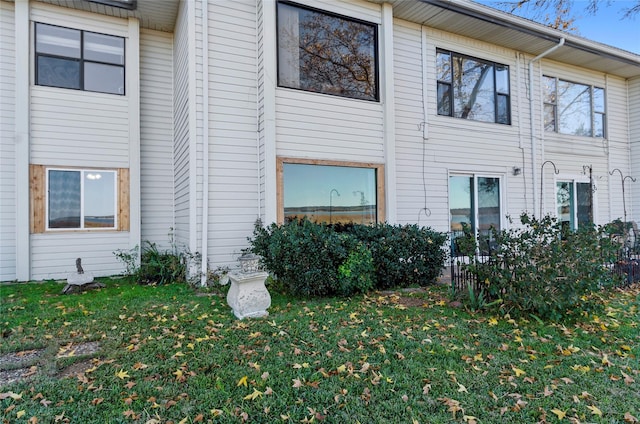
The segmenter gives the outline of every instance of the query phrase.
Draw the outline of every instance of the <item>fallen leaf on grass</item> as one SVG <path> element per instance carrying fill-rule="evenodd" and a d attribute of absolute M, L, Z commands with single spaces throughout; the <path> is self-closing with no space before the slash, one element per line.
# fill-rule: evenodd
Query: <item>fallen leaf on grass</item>
<path fill-rule="evenodd" d="M 122 369 L 115 373 L 117 377 L 121 379 L 130 378 L 130 377 L 127 371 L 125 371 Z"/>
<path fill-rule="evenodd" d="M 259 397 L 262 397 L 263 393 L 264 392 L 258 391 L 258 390 L 254 388 L 254 392 L 248 395 L 243 398 L 245 400 L 254 400 Z"/>
<path fill-rule="evenodd" d="M 551 412 L 557 416 L 559 420 L 561 420 L 566 416 L 566 412 L 558 409 L 556 408 L 552 409 Z"/>
<path fill-rule="evenodd" d="M 601 417 L 602 417 L 603 414 L 601 410 L 594 405 L 590 406 L 587 406 L 587 409 L 589 409 L 593 415 L 597 415 Z"/>
<path fill-rule="evenodd" d="M 624 421 L 629 424 L 635 424 L 639 423 L 639 421 L 636 417 L 632 415 L 628 412 L 626 412 L 624 416 Z"/>

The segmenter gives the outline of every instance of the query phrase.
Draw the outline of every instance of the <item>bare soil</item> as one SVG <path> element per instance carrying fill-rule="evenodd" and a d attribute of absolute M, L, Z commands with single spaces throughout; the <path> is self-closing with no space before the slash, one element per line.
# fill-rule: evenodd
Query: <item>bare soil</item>
<path fill-rule="evenodd" d="M 0 355 L 0 387 L 19 381 L 24 380 L 44 372 L 43 369 L 56 368 L 43 366 L 50 363 L 55 365 L 55 361 L 62 358 L 81 357 L 82 359 L 57 372 L 55 376 L 59 378 L 72 377 L 82 374 L 92 366 L 92 359 L 84 359 L 87 356 L 92 356 L 100 350 L 100 344 L 97 340 L 78 344 L 71 343 L 60 347 L 56 356 L 47 355 L 47 349 L 35 349 L 9 353 Z"/>

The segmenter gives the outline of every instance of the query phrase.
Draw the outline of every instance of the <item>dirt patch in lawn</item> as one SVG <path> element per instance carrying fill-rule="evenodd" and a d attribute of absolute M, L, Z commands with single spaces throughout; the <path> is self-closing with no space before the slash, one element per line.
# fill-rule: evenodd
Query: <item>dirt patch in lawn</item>
<path fill-rule="evenodd" d="M 44 348 L 12 352 L 0 355 L 0 387 L 16 382 L 22 381 L 44 372 L 45 369 L 55 368 L 56 361 L 63 358 L 81 357 L 92 356 L 100 350 L 100 343 L 96 341 L 77 343 L 70 343 L 60 347 L 55 356 L 51 354 L 50 350 Z M 83 373 L 92 366 L 92 359 L 82 359 L 70 365 L 58 372 L 55 376 L 60 378 L 69 377 L 74 377 Z"/>

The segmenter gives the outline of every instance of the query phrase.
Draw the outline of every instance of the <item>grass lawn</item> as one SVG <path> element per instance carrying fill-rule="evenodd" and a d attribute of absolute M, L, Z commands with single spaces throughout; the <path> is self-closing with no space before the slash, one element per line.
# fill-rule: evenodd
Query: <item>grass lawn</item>
<path fill-rule="evenodd" d="M 77 423 L 314 422 L 341 423 L 503 423 L 570 422 L 637 423 L 640 418 L 640 286 L 612 293 L 601 316 L 584 316 L 578 323 L 550 324 L 466 312 L 448 305 L 446 286 L 397 295 L 376 294 L 350 299 L 322 299 L 300 300 L 273 293 L 269 317 L 263 319 L 235 320 L 222 292 L 199 294 L 184 285 L 138 286 L 121 280 L 103 280 L 108 287 L 79 294 L 61 295 L 62 283 L 0 285 L 0 415 L 3 423 L 24 422 L 37 423 L 70 422 Z M 9 384 L 9 376 L 23 375 Z"/>

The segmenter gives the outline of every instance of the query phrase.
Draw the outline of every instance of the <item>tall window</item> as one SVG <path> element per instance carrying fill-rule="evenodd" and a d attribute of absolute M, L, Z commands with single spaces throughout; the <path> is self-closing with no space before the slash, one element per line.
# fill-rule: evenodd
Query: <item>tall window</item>
<path fill-rule="evenodd" d="M 545 130 L 564 134 L 593 137 L 605 137 L 605 94 L 604 89 L 588 85 L 569 82 L 553 77 L 543 76 L 544 118 Z"/>
<path fill-rule="evenodd" d="M 287 2 L 279 2 L 277 6 L 278 50 L 278 82 L 279 86 L 372 101 L 378 101 L 377 27 L 373 24 L 298 6 Z"/>
<path fill-rule="evenodd" d="M 117 181 L 117 172 L 104 170 L 81 170 L 47 169 L 47 229 L 116 229 Z"/>
<path fill-rule="evenodd" d="M 572 181 L 558 181 L 556 185 L 557 213 L 558 219 L 564 228 L 574 230 L 583 226 L 593 223 L 593 196 L 590 183 L 584 183 Z"/>
<path fill-rule="evenodd" d="M 278 164 L 279 170 L 278 175 L 282 177 L 279 183 L 282 202 L 281 208 L 283 221 L 305 217 L 314 222 L 334 223 L 345 223 L 372 224 L 384 220 L 383 197 L 383 165 L 304 160 L 298 159 L 279 159 Z"/>
<path fill-rule="evenodd" d="M 475 235 L 477 239 L 481 241 L 480 245 L 482 249 L 486 248 L 486 243 L 492 238 L 491 229 L 501 230 L 501 203 L 500 178 L 496 177 L 461 175 L 451 175 L 449 179 L 450 228 L 454 239 L 461 233 L 465 225 L 469 227 Z"/>
<path fill-rule="evenodd" d="M 108 35 L 45 24 L 35 23 L 35 38 L 36 84 L 39 85 L 123 95 L 125 94 L 125 49 L 124 38 Z"/>
<path fill-rule="evenodd" d="M 503 124 L 510 124 L 510 96 L 509 67 L 507 66 L 462 55 L 448 51 L 438 50 L 436 54 L 437 81 L 438 114 L 448 116 L 485 122 L 493 122 Z"/>

